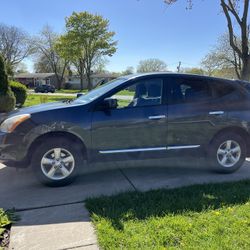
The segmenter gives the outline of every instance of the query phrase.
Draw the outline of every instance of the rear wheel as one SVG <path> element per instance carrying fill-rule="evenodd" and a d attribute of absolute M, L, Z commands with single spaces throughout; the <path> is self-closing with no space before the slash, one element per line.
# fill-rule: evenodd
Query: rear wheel
<path fill-rule="evenodd" d="M 245 160 L 246 156 L 246 143 L 243 138 L 239 135 L 234 133 L 228 133 L 224 134 L 221 134 L 216 137 L 213 141 L 210 146 L 209 155 L 209 160 L 211 164 L 212 167 L 217 171 L 224 173 L 231 173 L 237 170 L 241 167 Z"/>
<path fill-rule="evenodd" d="M 62 186 L 67 185 L 71 183 L 75 180 L 79 173 L 80 168 L 83 163 L 83 156 L 81 151 L 79 145 L 74 145 L 71 141 L 64 138 L 60 138 L 56 138 L 46 139 L 42 144 L 38 146 L 32 158 L 32 167 L 36 176 L 40 182 L 46 185 L 51 186 Z"/>

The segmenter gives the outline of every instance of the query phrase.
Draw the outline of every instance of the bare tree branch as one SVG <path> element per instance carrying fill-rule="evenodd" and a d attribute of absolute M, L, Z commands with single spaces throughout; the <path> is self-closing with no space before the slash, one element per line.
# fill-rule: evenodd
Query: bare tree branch
<path fill-rule="evenodd" d="M 12 26 L 8 26 L 4 24 L 0 24 L 0 53 L 2 56 L 4 60 L 6 65 L 12 69 L 15 67 L 22 61 L 29 56 L 34 53 L 34 47 L 28 34 L 27 34 L 22 30 L 16 27 Z"/>

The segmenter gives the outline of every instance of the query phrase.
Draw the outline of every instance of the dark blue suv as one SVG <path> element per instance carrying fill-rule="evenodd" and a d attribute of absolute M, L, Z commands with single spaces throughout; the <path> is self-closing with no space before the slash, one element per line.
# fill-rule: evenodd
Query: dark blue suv
<path fill-rule="evenodd" d="M 0 118 L 0 159 L 9 166 L 20 167 L 27 167 L 31 165 L 38 178 L 42 183 L 52 186 L 60 186 L 72 182 L 82 169 L 89 169 L 89 162 L 105 162 L 109 161 L 159 159 L 163 161 L 169 157 L 181 157 L 185 155 L 193 155 L 202 154 L 206 156 L 211 167 L 225 173 L 230 173 L 240 168 L 249 152 L 250 133 L 250 95 L 248 82 L 236 81 L 192 75 L 164 73 L 154 73 L 132 75 L 119 78 L 100 87 L 72 101 L 59 102 L 46 104 L 20 109 Z"/>

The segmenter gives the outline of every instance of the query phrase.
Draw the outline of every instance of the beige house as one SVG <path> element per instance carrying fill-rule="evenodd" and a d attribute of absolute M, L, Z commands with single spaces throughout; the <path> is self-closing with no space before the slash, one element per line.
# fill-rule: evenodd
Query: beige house
<path fill-rule="evenodd" d="M 22 83 L 28 87 L 33 88 L 31 87 L 35 87 L 38 84 L 49 84 L 56 86 L 56 77 L 54 73 L 19 73 L 21 74 L 17 74 L 14 76 L 14 80 L 15 80 Z"/>
<path fill-rule="evenodd" d="M 104 73 L 102 74 L 95 74 L 91 75 L 91 82 L 93 87 L 95 87 L 99 84 L 101 83 L 105 83 L 112 80 L 116 78 L 115 76 L 111 74 Z M 80 76 L 76 75 L 72 75 L 71 77 L 70 75 L 66 81 L 65 86 L 66 86 L 71 89 L 80 89 L 81 86 L 80 81 Z M 83 84 L 83 89 L 87 89 L 88 83 L 87 85 L 87 80 L 85 77 Z"/>

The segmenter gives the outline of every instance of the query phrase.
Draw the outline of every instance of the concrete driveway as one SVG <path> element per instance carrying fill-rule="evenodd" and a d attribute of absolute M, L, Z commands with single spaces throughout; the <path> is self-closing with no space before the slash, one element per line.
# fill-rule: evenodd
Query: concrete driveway
<path fill-rule="evenodd" d="M 113 170 L 83 175 L 73 184 L 67 187 L 55 188 L 51 188 L 40 185 L 36 180 L 30 170 L 21 170 L 17 171 L 0 164 L 0 206 L 6 209 L 13 208 L 18 209 L 21 220 L 12 226 L 9 249 L 17 250 L 36 249 L 54 250 L 71 249 L 95 250 L 99 249 L 96 235 L 88 213 L 83 202 L 87 197 L 97 197 L 101 195 L 109 195 L 125 191 L 144 191 L 161 188 L 171 188 L 200 183 L 234 181 L 246 179 L 250 179 L 250 162 L 246 161 L 243 167 L 236 173 L 229 175 L 223 175 L 214 173 L 207 169 L 200 167 L 205 165 L 202 159 L 198 160 L 184 159 L 176 159 L 172 161 L 168 159 L 168 167 L 162 168 L 162 161 L 152 161 L 147 168 L 119 169 L 122 165 L 117 165 L 117 169 Z M 123 167 L 128 165 L 123 163 Z"/>
<path fill-rule="evenodd" d="M 240 170 L 233 174 L 225 175 L 215 173 L 205 168 L 201 168 L 202 164 L 202 160 L 198 161 L 183 160 L 182 163 L 175 166 L 171 163 L 171 167 L 164 168 L 160 167 L 136 168 L 124 169 L 121 170 L 118 168 L 114 170 L 82 175 L 76 182 L 69 186 L 57 188 L 51 188 L 43 186 L 38 183 L 30 170 L 16 170 L 0 164 L 0 206 L 6 209 L 10 208 L 14 208 L 18 210 L 47 207 L 80 202 L 84 201 L 87 197 L 97 197 L 101 195 L 109 195 L 121 192 L 138 190 L 139 191 L 146 191 L 151 189 L 179 187 L 187 185 L 214 182 L 235 181 L 250 178 L 250 162 L 246 161 L 244 165 Z M 183 164 L 189 162 L 189 167 L 184 167 Z M 154 167 L 156 164 L 151 163 Z"/>

